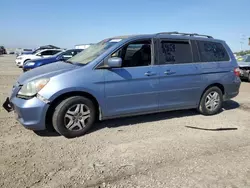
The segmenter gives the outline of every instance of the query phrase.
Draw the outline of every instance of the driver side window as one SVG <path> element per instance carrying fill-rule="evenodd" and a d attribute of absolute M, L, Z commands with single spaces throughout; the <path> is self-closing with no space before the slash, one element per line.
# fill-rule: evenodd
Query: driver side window
<path fill-rule="evenodd" d="M 151 64 L 151 40 L 144 40 L 142 41 L 134 42 L 127 45 L 117 51 L 110 56 L 113 57 L 118 57 L 122 58 L 123 64 L 122 62 L 122 67 L 132 67 L 143 66 L 147 66 Z"/>

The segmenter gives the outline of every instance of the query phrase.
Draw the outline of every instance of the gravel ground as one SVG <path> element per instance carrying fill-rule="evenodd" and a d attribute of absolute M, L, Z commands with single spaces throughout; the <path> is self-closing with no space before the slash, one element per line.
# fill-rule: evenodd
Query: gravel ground
<path fill-rule="evenodd" d="M 250 187 L 250 99 L 250 83 L 242 83 L 240 95 L 232 100 L 225 103 L 223 113 L 210 117 L 205 117 L 192 110 L 171 112 L 137 117 L 105 121 L 96 125 L 88 135 L 74 139 L 68 139 L 54 134 L 48 135 L 37 135 L 31 131 L 27 130 L 14 120 L 12 113 L 8 114 L 0 107 L 0 187 L 41 187 L 45 188 L 56 187 L 118 187 L 130 188 L 134 187 L 179 188 L 211 188 L 215 187 L 240 188 Z M 22 72 L 14 64 L 15 56 L 1 56 L 0 61 L 0 104 L 7 97 L 16 78 Z"/>

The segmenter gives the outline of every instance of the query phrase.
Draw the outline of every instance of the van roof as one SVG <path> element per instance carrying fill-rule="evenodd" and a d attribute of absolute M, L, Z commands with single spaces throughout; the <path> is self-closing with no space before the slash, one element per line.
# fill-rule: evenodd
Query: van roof
<path fill-rule="evenodd" d="M 111 37 L 105 40 L 114 39 L 127 39 L 132 38 L 136 39 L 145 38 L 168 38 L 179 39 L 183 39 L 204 40 L 217 41 L 222 42 L 222 40 L 216 39 L 215 40 L 212 36 L 208 35 L 193 33 L 188 33 L 170 32 L 159 32 L 161 33 L 149 34 L 141 34 L 127 35 L 117 36 Z"/>

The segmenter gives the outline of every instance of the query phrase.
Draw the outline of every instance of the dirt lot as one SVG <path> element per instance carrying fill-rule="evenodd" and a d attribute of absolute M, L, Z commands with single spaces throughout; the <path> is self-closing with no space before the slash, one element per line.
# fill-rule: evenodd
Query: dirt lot
<path fill-rule="evenodd" d="M 205 117 L 197 113 L 193 110 L 172 112 L 107 121 L 97 124 L 94 130 L 85 136 L 74 139 L 69 139 L 56 135 L 47 135 L 39 136 L 31 131 L 27 130 L 14 120 L 13 115 L 7 113 L 0 107 L 0 187 L 44 187 L 122 187 L 126 188 L 135 187 L 177 188 L 175 187 L 194 188 L 218 187 L 237 188 L 250 187 L 250 89 L 250 83 L 242 83 L 240 95 L 233 100 L 225 103 L 223 112 L 215 116 Z M 16 78 L 22 72 L 14 64 L 15 56 L 0 57 L 0 104 L 7 97 Z"/>

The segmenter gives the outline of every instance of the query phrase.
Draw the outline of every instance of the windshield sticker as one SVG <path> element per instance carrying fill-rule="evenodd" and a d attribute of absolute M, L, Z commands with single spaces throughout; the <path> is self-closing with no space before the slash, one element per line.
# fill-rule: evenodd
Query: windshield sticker
<path fill-rule="evenodd" d="M 119 42 L 123 39 L 112 39 L 108 42 Z"/>

